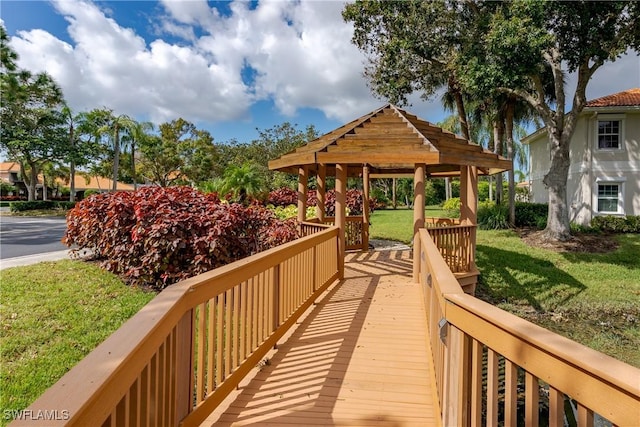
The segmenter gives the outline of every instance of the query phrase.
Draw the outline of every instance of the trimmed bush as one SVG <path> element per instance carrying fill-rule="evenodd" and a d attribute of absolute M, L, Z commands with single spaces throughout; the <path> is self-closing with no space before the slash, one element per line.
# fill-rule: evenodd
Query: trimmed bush
<path fill-rule="evenodd" d="M 57 202 L 50 200 L 38 200 L 34 201 L 16 201 L 10 203 L 10 212 L 21 212 L 25 211 L 34 210 L 54 209 Z"/>
<path fill-rule="evenodd" d="M 67 232 L 63 241 L 69 246 L 76 244 L 79 249 L 91 249 L 106 269 L 120 275 L 131 284 L 149 286 L 159 290 L 182 279 L 210 270 L 297 238 L 296 221 L 279 221 L 271 211 L 261 206 L 221 203 L 216 195 L 205 195 L 191 187 L 146 187 L 136 192 L 119 192 L 94 195 L 80 202 L 70 212 L 67 218 Z"/>
<path fill-rule="evenodd" d="M 548 212 L 548 204 L 544 203 L 538 203 L 516 202 L 515 207 L 515 227 L 536 227 L 543 230 L 546 226 Z"/>
<path fill-rule="evenodd" d="M 607 215 L 608 216 L 597 216 L 592 219 L 591 223 L 591 227 L 600 231 L 616 233 L 640 233 L 640 216 L 629 216 L 623 217 Z"/>
<path fill-rule="evenodd" d="M 9 203 L 10 211 L 13 212 L 21 212 L 33 210 L 41 210 L 60 209 L 67 210 L 71 209 L 75 206 L 75 202 L 64 201 L 50 200 L 38 200 L 36 201 L 17 201 Z"/>

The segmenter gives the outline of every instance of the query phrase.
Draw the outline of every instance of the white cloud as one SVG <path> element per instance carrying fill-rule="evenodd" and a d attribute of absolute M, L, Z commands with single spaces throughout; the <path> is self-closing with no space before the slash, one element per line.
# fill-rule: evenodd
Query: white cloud
<path fill-rule="evenodd" d="M 37 29 L 19 32 L 11 41 L 20 56 L 20 65 L 35 71 L 47 71 L 60 83 L 70 104 L 77 110 L 105 106 L 120 112 L 159 121 L 169 120 L 180 116 L 193 121 L 224 121 L 246 117 L 252 102 L 271 99 L 283 115 L 294 115 L 300 108 L 318 108 L 330 118 L 346 121 L 381 104 L 371 96 L 362 75 L 363 56 L 350 42 L 352 28 L 341 19 L 342 2 L 261 2 L 253 10 L 247 2 L 234 2 L 228 5 L 232 14 L 222 15 L 203 0 L 185 2 L 169 0 L 161 1 L 166 14 L 158 17 L 153 24 L 156 31 L 183 39 L 181 46 L 159 39 L 145 41 L 134 29 L 122 27 L 95 3 L 79 0 L 52 3 L 69 23 L 68 32 L 73 44 L 65 43 L 46 31 Z M 243 71 L 248 67 L 255 72 L 253 81 L 243 82 Z"/>

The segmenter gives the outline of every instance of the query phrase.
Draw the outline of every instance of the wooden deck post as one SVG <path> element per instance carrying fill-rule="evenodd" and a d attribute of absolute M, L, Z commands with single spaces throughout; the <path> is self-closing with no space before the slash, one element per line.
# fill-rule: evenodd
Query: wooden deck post
<path fill-rule="evenodd" d="M 306 220 L 307 195 L 308 181 L 308 166 L 300 166 L 298 174 L 298 201 L 297 205 L 298 211 L 297 219 L 299 223 L 300 223 Z"/>
<path fill-rule="evenodd" d="M 326 182 L 326 164 L 318 164 L 316 178 L 317 182 L 316 189 L 317 187 L 316 194 L 317 201 L 316 208 L 316 215 L 320 223 L 324 223 L 325 215 L 325 204 Z"/>
<path fill-rule="evenodd" d="M 367 252 L 369 245 L 369 233 L 370 211 L 369 205 L 370 193 L 370 185 L 369 168 L 366 163 L 363 167 L 363 217 L 362 240 L 362 250 Z"/>
<path fill-rule="evenodd" d="M 473 166 L 461 166 L 460 172 L 460 195 L 461 203 L 460 216 L 461 224 L 470 225 L 477 225 L 478 189 L 478 176 L 477 167 Z M 476 230 L 474 228 L 471 232 L 470 242 L 471 268 L 475 267 Z"/>
<path fill-rule="evenodd" d="M 344 279 L 344 263 L 346 243 L 345 238 L 346 214 L 346 196 L 347 174 L 347 165 L 343 164 L 337 164 L 336 167 L 335 192 L 336 199 L 335 204 L 335 225 L 339 228 L 338 243 L 338 267 L 339 279 Z"/>
<path fill-rule="evenodd" d="M 413 243 L 413 279 L 415 282 L 419 282 L 420 259 L 420 241 L 419 230 L 424 227 L 425 213 L 425 175 L 426 165 L 422 163 L 415 165 L 414 174 L 414 225 L 413 230 L 414 234 Z"/>

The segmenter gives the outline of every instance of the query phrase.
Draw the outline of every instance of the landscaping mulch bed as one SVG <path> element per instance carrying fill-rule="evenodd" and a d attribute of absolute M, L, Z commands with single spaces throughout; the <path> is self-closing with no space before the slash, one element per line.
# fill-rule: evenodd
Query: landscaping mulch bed
<path fill-rule="evenodd" d="M 544 231 L 531 228 L 521 228 L 516 230 L 521 239 L 530 246 L 542 248 L 558 252 L 596 253 L 608 253 L 616 250 L 620 244 L 608 234 L 578 233 L 573 235 L 568 241 L 552 241 L 546 238 Z"/>

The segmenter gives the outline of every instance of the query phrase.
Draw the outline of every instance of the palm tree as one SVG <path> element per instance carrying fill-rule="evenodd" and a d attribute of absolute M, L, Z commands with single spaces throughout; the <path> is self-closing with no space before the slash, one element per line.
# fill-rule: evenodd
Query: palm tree
<path fill-rule="evenodd" d="M 149 135 L 147 134 L 155 128 L 152 122 L 135 122 L 134 120 L 132 127 L 128 129 L 128 136 L 122 140 L 129 147 L 131 156 L 131 175 L 133 182 L 134 190 L 137 190 L 137 180 L 135 156 L 136 144 Z"/>
<path fill-rule="evenodd" d="M 99 133 L 108 135 L 111 141 L 113 150 L 113 168 L 112 179 L 113 177 L 112 188 L 113 192 L 117 191 L 118 174 L 119 170 L 120 146 L 121 137 L 123 133 L 130 133 L 131 129 L 135 127 L 136 123 L 132 118 L 123 114 L 114 117 L 112 113 L 108 124 L 99 129 Z"/>
<path fill-rule="evenodd" d="M 239 203 L 245 203 L 248 196 L 256 197 L 265 191 L 264 177 L 259 174 L 256 167 L 250 163 L 245 163 L 241 166 L 231 165 L 224 173 L 224 178 L 223 193 L 232 192 L 237 199 Z"/>

